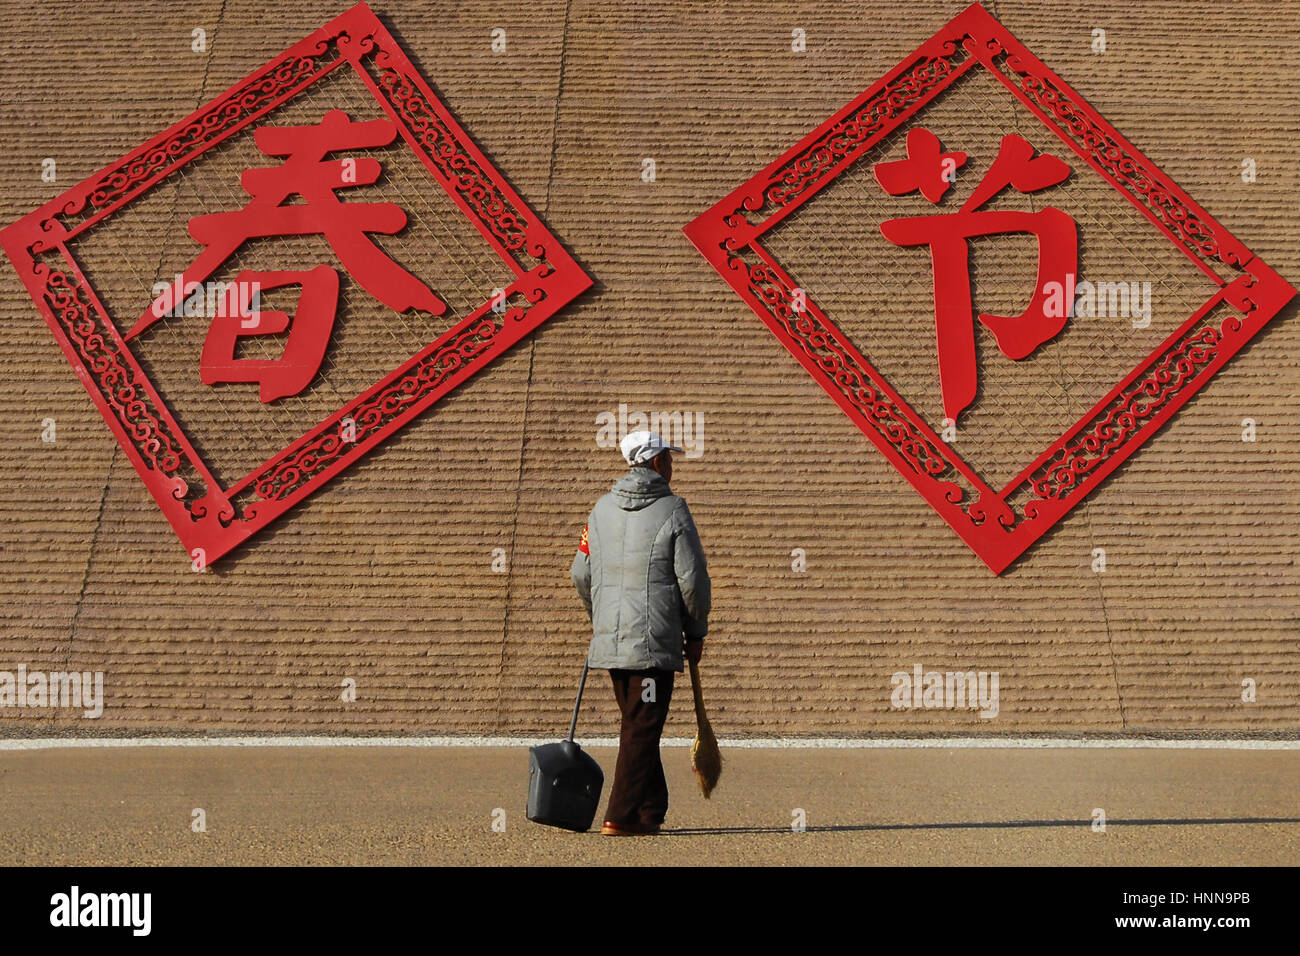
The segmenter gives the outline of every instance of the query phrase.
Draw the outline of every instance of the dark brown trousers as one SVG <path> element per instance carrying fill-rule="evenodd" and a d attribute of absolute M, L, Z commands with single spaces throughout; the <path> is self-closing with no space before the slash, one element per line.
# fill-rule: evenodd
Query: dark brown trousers
<path fill-rule="evenodd" d="M 672 692 L 675 672 L 662 670 L 627 670 L 611 669 L 610 673 L 616 698 L 622 715 L 619 753 L 605 819 L 609 822 L 625 824 L 663 824 L 668 807 L 668 790 L 660 756 L 659 746 Z M 653 680 L 653 700 L 645 700 L 651 694 L 643 682 Z"/>

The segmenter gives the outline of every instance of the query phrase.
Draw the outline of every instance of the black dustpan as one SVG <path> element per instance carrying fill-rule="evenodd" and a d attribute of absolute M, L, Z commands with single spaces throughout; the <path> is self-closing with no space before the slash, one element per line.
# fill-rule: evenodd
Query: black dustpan
<path fill-rule="evenodd" d="M 598 808 L 604 779 L 603 772 L 595 760 L 573 740 L 589 666 L 585 664 L 567 740 L 530 748 L 527 820 L 572 831 L 585 832 L 590 828 Z"/>

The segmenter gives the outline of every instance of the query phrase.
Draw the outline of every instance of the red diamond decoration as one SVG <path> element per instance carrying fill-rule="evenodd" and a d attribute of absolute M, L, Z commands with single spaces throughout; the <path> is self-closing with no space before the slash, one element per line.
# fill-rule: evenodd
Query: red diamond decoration
<path fill-rule="evenodd" d="M 1296 294 L 1296 290 L 1213 219 L 978 4 L 972 4 L 874 85 L 837 112 L 777 160 L 684 228 L 687 237 L 848 416 L 996 575 L 1006 569 L 1157 431 Z M 961 77 L 984 70 L 1036 119 L 1037 146 L 1078 168 L 1077 156 L 1151 223 L 1153 243 L 1172 242 L 1209 280 L 1207 299 L 1102 398 L 1000 489 L 989 484 L 906 401 L 816 302 L 817 288 L 803 288 L 777 260 L 769 233 L 859 161 L 895 163 L 877 174 L 895 178 L 902 156 L 871 151 L 894 131 L 922 127 L 927 106 Z M 928 132 L 911 141 L 928 162 L 951 156 L 953 168 L 966 160 L 963 153 L 941 153 Z M 927 179 L 929 201 L 937 202 L 947 183 Z M 1040 135 L 1044 126 L 1069 150 Z M 934 328 L 933 314 L 915 326 Z"/>
<path fill-rule="evenodd" d="M 124 451 L 200 570 L 289 510 L 495 360 L 589 287 L 592 280 L 481 152 L 369 8 L 361 2 L 166 131 L 2 231 L 0 240 L 23 282 Z M 475 308 L 448 314 L 452 326 L 241 478 L 223 484 L 195 448 L 135 352 L 138 312 L 112 316 L 74 255 L 74 240 L 90 241 L 96 230 L 146 194 L 235 142 L 276 125 L 270 113 L 305 96 L 330 96 L 318 85 L 342 75 L 363 86 L 370 117 L 348 117 L 340 113 L 315 118 L 348 136 L 360 129 L 381 130 L 380 139 L 410 153 L 419 172 L 405 194 L 443 192 L 501 262 L 504 283 Z M 235 331 L 225 328 L 226 359 L 204 369 L 224 382 L 241 381 L 278 362 L 237 361 L 232 353 Z M 369 185 L 381 164 L 365 158 L 354 161 L 352 184 Z M 364 238 L 339 254 L 371 263 L 385 254 L 375 246 L 356 253 Z M 338 282 L 317 270 L 312 287 L 329 292 Z M 132 308 L 147 308 L 152 297 L 144 287 Z M 277 332 L 289 321 L 282 312 L 269 314 Z M 289 273 L 269 273 L 279 286 L 296 277 Z M 272 131 L 267 142 L 284 144 L 291 137 Z M 357 215 L 362 204 L 344 204 L 345 215 Z M 301 225 L 301 206 L 284 217 Z M 405 277 L 371 268 L 371 276 Z M 398 233 L 391 219 L 379 232 Z M 438 300 L 429 309 L 440 314 L 446 305 Z"/>

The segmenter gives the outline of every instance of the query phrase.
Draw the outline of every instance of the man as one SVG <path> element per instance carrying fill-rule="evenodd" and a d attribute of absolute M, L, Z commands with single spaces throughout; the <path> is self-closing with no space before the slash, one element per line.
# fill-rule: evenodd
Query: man
<path fill-rule="evenodd" d="M 648 430 L 630 433 L 619 446 L 631 469 L 597 502 L 589 518 L 570 573 L 593 624 L 588 660 L 590 667 L 609 669 L 622 720 L 619 752 L 602 835 L 657 834 L 667 812 L 668 790 L 658 749 L 676 674 L 683 670 L 683 658 L 699 663 L 712 595 L 705 558 L 695 525 L 684 499 L 671 493 L 672 453 L 682 451 Z"/>

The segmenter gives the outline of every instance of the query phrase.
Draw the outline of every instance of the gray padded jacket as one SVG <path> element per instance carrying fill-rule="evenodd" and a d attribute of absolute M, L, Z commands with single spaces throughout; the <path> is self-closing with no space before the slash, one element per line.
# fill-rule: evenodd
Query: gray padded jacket
<path fill-rule="evenodd" d="M 683 638 L 695 641 L 705 637 L 711 600 L 710 581 L 700 540 L 685 499 L 672 494 L 665 478 L 647 467 L 633 467 L 597 502 L 589 518 L 585 536 L 586 552 L 580 548 L 573 560 L 571 577 L 593 623 L 588 663 L 595 668 L 683 670 Z"/>

